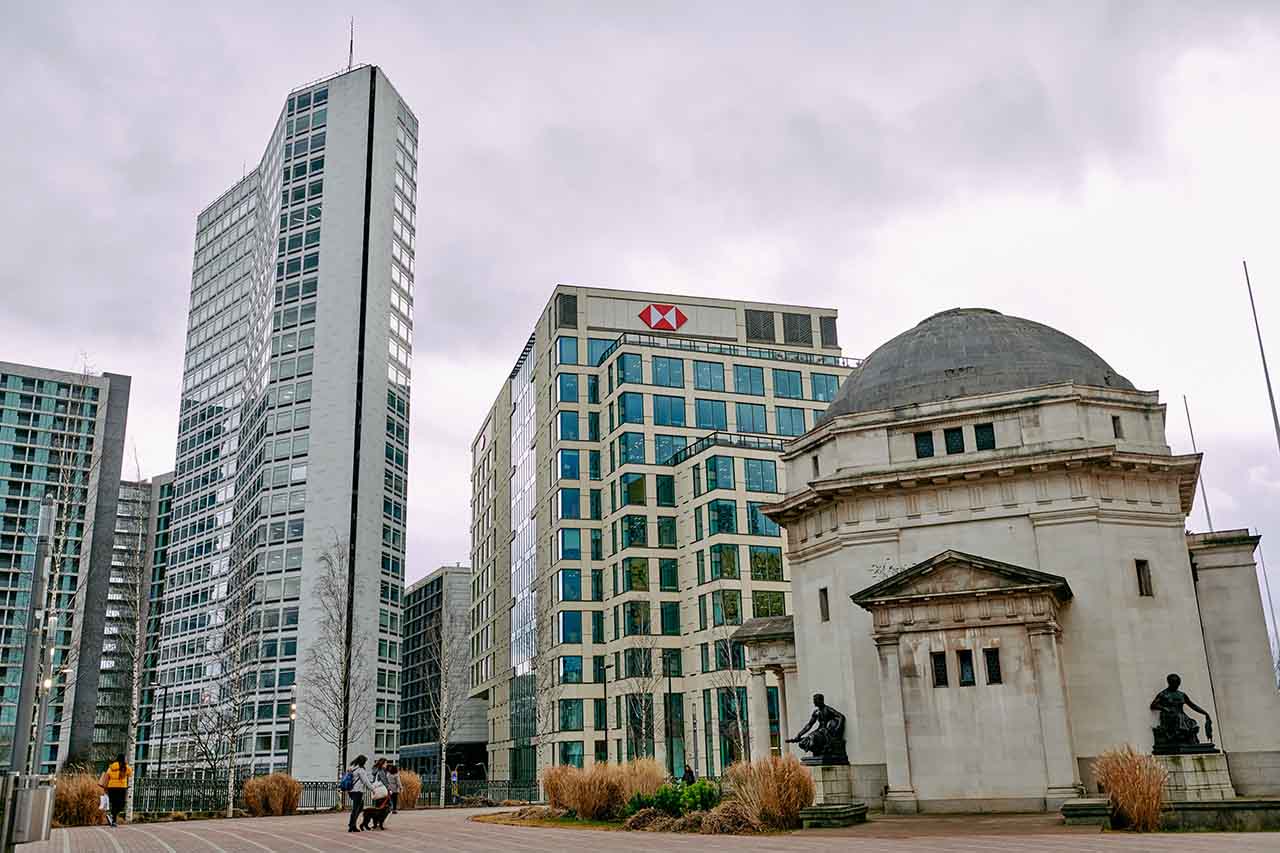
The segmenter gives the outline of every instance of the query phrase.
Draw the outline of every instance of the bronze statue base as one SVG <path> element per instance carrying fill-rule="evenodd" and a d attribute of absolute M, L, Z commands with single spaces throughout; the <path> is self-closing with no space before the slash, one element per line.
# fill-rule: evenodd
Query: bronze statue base
<path fill-rule="evenodd" d="M 849 765 L 849 761 L 847 755 L 823 755 L 821 756 L 808 756 L 801 759 L 801 764 L 812 766 L 838 766 Z"/>
<path fill-rule="evenodd" d="M 1195 744 L 1161 744 L 1153 747 L 1152 754 L 1157 756 L 1164 755 L 1182 755 L 1213 754 L 1221 751 L 1212 743 L 1197 743 Z"/>

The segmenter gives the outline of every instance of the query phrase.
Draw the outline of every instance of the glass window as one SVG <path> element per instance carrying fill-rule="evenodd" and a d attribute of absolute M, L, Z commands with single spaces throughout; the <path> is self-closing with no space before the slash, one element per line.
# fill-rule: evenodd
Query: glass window
<path fill-rule="evenodd" d="M 591 489 L 589 495 L 590 517 L 593 520 L 602 520 L 602 491 L 598 489 Z"/>
<path fill-rule="evenodd" d="M 655 463 L 660 464 L 665 463 L 678 452 L 687 446 L 687 439 L 683 436 L 661 435 L 655 435 L 654 439 L 655 445 Z"/>
<path fill-rule="evenodd" d="M 628 557 L 623 559 L 621 564 L 622 578 L 622 592 L 639 591 L 649 591 L 648 559 L 641 557 Z"/>
<path fill-rule="evenodd" d="M 698 597 L 699 621 L 699 630 L 704 630 L 708 627 L 707 608 L 707 595 L 702 595 Z M 708 668 L 705 651 L 708 646 L 704 643 L 702 646 L 704 652 L 703 657 L 703 670 L 707 672 Z"/>
<path fill-rule="evenodd" d="M 654 424 L 660 426 L 676 426 L 681 427 L 685 426 L 685 402 L 683 397 L 656 395 L 652 398 L 654 402 Z"/>
<path fill-rule="evenodd" d="M 587 399 L 588 403 L 595 404 L 599 404 L 599 384 L 598 377 L 590 374 L 587 378 Z"/>
<path fill-rule="evenodd" d="M 676 503 L 675 496 L 675 480 L 673 475 L 656 475 L 656 487 L 657 505 L 661 507 L 675 507 Z"/>
<path fill-rule="evenodd" d="M 727 430 L 727 409 L 724 401 L 695 399 L 696 425 L 699 429 L 720 430 Z"/>
<path fill-rule="evenodd" d="M 560 518 L 576 519 L 581 517 L 580 498 L 581 493 L 579 489 L 573 488 L 562 488 L 559 493 L 560 499 Z"/>
<path fill-rule="evenodd" d="M 644 418 L 643 395 L 638 393 L 623 393 L 619 395 L 618 406 L 619 423 L 627 423 L 644 424 Z"/>
<path fill-rule="evenodd" d="M 749 535 L 776 536 L 780 535 L 779 525 L 763 514 L 760 510 L 767 504 L 755 502 L 747 502 L 748 516 L 748 531 Z"/>
<path fill-rule="evenodd" d="M 723 364 L 715 362 L 694 361 L 695 386 L 696 390 L 725 391 L 724 368 Z"/>
<path fill-rule="evenodd" d="M 737 533 L 736 516 L 736 502 L 731 500 L 718 499 L 707 502 L 707 508 L 708 532 L 710 536 L 719 533 Z"/>
<path fill-rule="evenodd" d="M 574 528 L 562 528 L 560 531 L 560 543 L 561 547 L 560 558 L 564 560 L 581 560 L 581 530 Z"/>
<path fill-rule="evenodd" d="M 736 424 L 737 432 L 748 433 L 768 433 L 765 405 L 759 404 L 736 403 Z"/>
<path fill-rule="evenodd" d="M 578 378 L 577 374 L 566 373 L 558 375 L 558 383 L 559 393 L 558 398 L 560 402 L 578 402 Z"/>
<path fill-rule="evenodd" d="M 778 406 L 776 410 L 777 426 L 777 435 L 796 436 L 803 435 L 805 431 L 804 410 L 799 408 Z"/>
<path fill-rule="evenodd" d="M 657 533 L 658 537 L 657 546 L 660 548 L 673 548 L 677 547 L 676 527 L 676 519 L 673 515 L 669 517 L 658 517 L 657 522 Z"/>
<path fill-rule="evenodd" d="M 988 684 L 1002 684 L 1002 675 L 998 648 L 997 647 L 983 649 L 983 654 L 986 666 L 987 680 Z"/>
<path fill-rule="evenodd" d="M 601 451 L 595 450 L 588 451 L 589 475 L 589 479 L 593 481 L 599 481 L 601 477 L 600 452 Z"/>
<path fill-rule="evenodd" d="M 642 515 L 627 515 L 622 518 L 622 548 L 647 546 L 647 517 Z"/>
<path fill-rule="evenodd" d="M 591 571 L 591 601 L 603 601 L 603 570 L 596 569 Z M 601 531 L 593 530 L 593 540 L 597 538 Z M 603 613 L 600 617 L 603 618 Z"/>
<path fill-rule="evenodd" d="M 652 657 L 651 650 L 647 648 L 630 648 L 625 651 L 625 668 L 624 672 L 626 678 L 646 677 L 652 674 Z"/>
<path fill-rule="evenodd" d="M 695 553 L 696 562 L 697 584 L 701 585 L 706 582 L 705 560 L 703 551 L 700 550 Z"/>
<path fill-rule="evenodd" d="M 706 461 L 706 491 L 717 489 L 731 489 L 735 487 L 734 470 L 734 461 L 732 457 L 718 456 L 711 456 Z"/>
<path fill-rule="evenodd" d="M 957 651 L 959 678 L 959 686 L 976 686 L 976 679 L 972 651 L 967 649 L 962 649 Z"/>
<path fill-rule="evenodd" d="M 694 508 L 694 528 L 695 526 L 694 540 L 698 541 L 702 539 L 704 534 L 703 529 L 703 508 L 700 506 Z"/>
<path fill-rule="evenodd" d="M 646 504 L 646 475 L 637 473 L 624 473 L 620 479 L 620 506 L 635 505 L 642 506 Z"/>
<path fill-rule="evenodd" d="M 561 479 L 569 479 L 574 480 L 578 479 L 580 474 L 579 463 L 579 450 L 562 450 L 558 451 L 559 459 L 559 475 Z"/>
<path fill-rule="evenodd" d="M 626 636 L 641 635 L 647 635 L 651 633 L 650 610 L 649 601 L 630 601 L 623 604 L 624 632 Z"/>
<path fill-rule="evenodd" d="M 679 591 L 679 581 L 678 560 L 673 558 L 664 558 L 659 560 L 660 576 L 660 591 L 675 592 Z"/>
<path fill-rule="evenodd" d="M 598 529 L 592 529 L 589 532 L 590 538 L 591 560 L 603 560 L 602 531 Z"/>
<path fill-rule="evenodd" d="M 777 493 L 776 461 L 772 460 L 756 459 L 746 459 L 744 462 L 746 478 L 746 487 L 748 491 Z"/>
<path fill-rule="evenodd" d="M 957 454 L 965 452 L 964 433 L 962 428 L 957 427 L 944 429 L 944 439 L 947 454 Z"/>
<path fill-rule="evenodd" d="M 560 675 L 561 683 L 582 683 L 583 670 L 582 657 L 577 655 L 573 656 L 564 656 L 560 658 Z"/>
<path fill-rule="evenodd" d="M 640 433 L 623 433 L 620 437 L 618 442 L 619 464 L 637 463 L 641 464 L 645 463 L 645 453 L 644 436 Z"/>
<path fill-rule="evenodd" d="M 995 440 L 993 424 L 989 423 L 977 424 L 974 428 L 976 449 L 980 451 L 995 449 Z"/>
<path fill-rule="evenodd" d="M 592 366 L 598 366 L 604 353 L 613 345 L 615 340 L 605 339 L 588 338 L 588 363 Z"/>
<path fill-rule="evenodd" d="M 581 601 L 581 571 L 577 569 L 566 569 L 559 572 L 560 578 L 560 599 L 568 601 Z"/>
<path fill-rule="evenodd" d="M 716 580 L 722 578 L 735 579 L 739 577 L 738 548 L 736 544 L 719 543 L 709 547 L 711 567 L 711 579 Z"/>
<path fill-rule="evenodd" d="M 743 365 L 734 365 L 734 389 L 736 393 L 763 396 L 764 392 L 764 377 L 763 368 Z"/>
<path fill-rule="evenodd" d="M 601 437 L 600 424 L 600 413 L 592 411 L 587 413 L 588 425 L 588 441 L 599 441 Z"/>
<path fill-rule="evenodd" d="M 760 581 L 783 581 L 782 555 L 780 547 L 751 545 L 749 549 L 750 569 L 752 579 Z"/>
<path fill-rule="evenodd" d="M 934 448 L 932 432 L 918 432 L 914 434 L 915 449 L 917 458 L 929 458 L 934 456 Z"/>
<path fill-rule="evenodd" d="M 571 337 L 560 337 L 557 342 L 558 360 L 558 364 L 565 364 L 574 365 L 578 364 L 578 339 Z"/>
<path fill-rule="evenodd" d="M 930 655 L 933 680 L 933 686 L 936 688 L 944 688 L 948 686 L 948 673 L 945 652 L 931 652 Z"/>
<path fill-rule="evenodd" d="M 560 643 L 580 644 L 582 640 L 582 615 L 580 611 L 561 611 L 560 615 Z"/>
<path fill-rule="evenodd" d="M 774 393 L 778 397 L 793 399 L 803 399 L 803 391 L 802 374 L 798 371 L 786 370 L 773 368 Z"/>
<path fill-rule="evenodd" d="M 581 699 L 560 699 L 559 703 L 560 731 L 583 731 L 583 703 Z"/>
<path fill-rule="evenodd" d="M 581 741 L 561 741 L 559 744 L 559 764 L 563 766 L 571 766 L 581 769 L 584 765 L 584 743 Z"/>
<path fill-rule="evenodd" d="M 660 614 L 661 634 L 668 636 L 679 636 L 681 632 L 680 609 L 679 602 L 661 602 L 660 607 Z"/>
<path fill-rule="evenodd" d="M 759 617 L 785 616 L 785 594 L 781 591 L 771 591 L 755 590 L 752 594 L 752 601 L 753 617 Z"/>
<path fill-rule="evenodd" d="M 619 356 L 618 363 L 618 385 L 629 383 L 643 384 L 642 360 L 640 354 L 624 353 Z"/>
<path fill-rule="evenodd" d="M 654 356 L 652 360 L 653 384 L 659 386 L 679 388 L 684 388 L 683 369 L 683 363 L 681 359 L 658 356 Z"/>
<path fill-rule="evenodd" d="M 712 622 L 716 626 L 741 624 L 741 592 L 737 590 L 714 590 L 711 595 L 712 607 Z"/>
<path fill-rule="evenodd" d="M 579 440 L 579 420 L 578 413 L 574 411 L 563 411 L 559 413 L 559 440 L 574 441 Z"/>
<path fill-rule="evenodd" d="M 811 374 L 812 395 L 814 400 L 828 402 L 834 400 L 839 384 L 839 378 L 833 375 L 815 373 Z"/>
<path fill-rule="evenodd" d="M 666 649 L 662 650 L 663 666 L 662 675 L 667 676 L 678 677 L 682 676 L 682 658 L 681 649 Z M 680 697 L 676 695 L 677 704 L 673 709 L 673 720 L 677 725 L 677 733 L 681 722 L 682 709 L 679 703 Z"/>

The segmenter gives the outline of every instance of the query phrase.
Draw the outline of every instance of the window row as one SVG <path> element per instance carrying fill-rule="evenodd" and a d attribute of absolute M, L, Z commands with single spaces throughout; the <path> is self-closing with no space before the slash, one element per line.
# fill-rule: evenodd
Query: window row
<path fill-rule="evenodd" d="M 974 663 L 974 652 L 969 649 L 958 649 L 955 654 L 958 682 L 961 687 L 974 686 L 978 683 Z M 934 688 L 944 688 L 949 686 L 948 655 L 944 652 L 930 652 L 930 661 Z M 981 649 L 986 671 L 986 683 L 993 685 L 1002 684 L 1002 674 L 998 647 Z"/>
<path fill-rule="evenodd" d="M 963 453 L 967 451 L 965 430 L 962 426 L 942 429 L 943 445 L 948 455 Z M 993 423 L 984 423 L 973 425 L 973 438 L 974 448 L 979 451 L 994 450 L 996 446 Z M 914 434 L 916 458 L 932 458 L 935 454 L 935 431 L 921 431 Z"/>
<path fill-rule="evenodd" d="M 737 502 L 732 500 L 714 499 L 694 509 L 694 541 L 698 541 L 707 536 L 739 533 Z M 763 514 L 763 508 L 770 505 L 762 502 L 746 502 L 746 530 L 740 531 L 750 535 L 780 537 L 780 529 L 778 524 Z M 704 510 L 706 522 L 704 527 Z"/>

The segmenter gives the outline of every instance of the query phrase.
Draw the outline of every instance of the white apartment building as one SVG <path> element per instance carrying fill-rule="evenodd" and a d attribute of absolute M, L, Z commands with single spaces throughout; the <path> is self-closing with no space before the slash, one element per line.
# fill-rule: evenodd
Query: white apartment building
<path fill-rule="evenodd" d="M 398 746 L 400 602 L 403 584 L 414 278 L 417 120 L 379 67 L 361 66 L 297 89 L 285 97 L 260 162 L 197 217 L 189 319 L 157 662 L 158 688 L 152 691 L 148 759 L 166 773 L 213 772 L 207 759 L 210 720 L 231 714 L 236 771 L 260 773 L 291 766 L 298 779 L 329 779 L 345 757 L 394 753 Z M 369 716 L 353 720 L 345 744 L 331 743 L 315 720 L 336 712 L 310 684 L 335 643 L 353 643 L 356 661 L 372 678 Z M 319 579 L 330 562 L 343 572 L 351 617 L 339 632 L 323 630 Z M 290 741 L 290 705 L 298 702 L 295 739 Z"/>
<path fill-rule="evenodd" d="M 472 691 L 489 702 L 489 778 L 528 784 L 542 767 L 652 755 L 677 774 L 688 762 L 699 775 L 716 775 L 741 755 L 778 749 L 775 719 L 770 744 L 750 743 L 749 709 L 757 705 L 777 717 L 776 684 L 769 680 L 764 697 L 752 697 L 742 648 L 729 637 L 747 617 L 791 613 L 787 566 L 778 528 L 759 511 L 787 489 L 779 457 L 786 442 L 811 428 L 855 363 L 842 357 L 836 336 L 836 310 L 829 309 L 563 286 L 556 289 L 473 443 Z"/>

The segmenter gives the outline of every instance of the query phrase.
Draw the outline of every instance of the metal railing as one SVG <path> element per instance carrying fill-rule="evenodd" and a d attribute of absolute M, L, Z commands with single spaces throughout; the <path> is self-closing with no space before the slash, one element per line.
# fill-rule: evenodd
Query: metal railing
<path fill-rule="evenodd" d="M 717 431 L 706 436 L 678 451 L 668 458 L 664 464 L 675 467 L 712 447 L 719 446 L 751 450 L 758 450 L 782 453 L 787 440 L 762 436 Z"/>
<path fill-rule="evenodd" d="M 144 814 L 155 814 L 221 812 L 226 810 L 227 779 L 175 777 L 144 777 L 133 780 L 133 812 Z M 244 779 L 239 779 L 234 783 L 233 804 L 236 809 L 244 809 L 243 790 Z"/>
<path fill-rule="evenodd" d="M 742 358 L 752 358 L 814 365 L 853 368 L 860 367 L 863 360 L 808 351 L 792 351 L 737 344 L 726 344 L 695 339 L 643 333 L 624 333 L 599 356 L 595 365 L 603 364 L 616 353 L 619 348 L 626 345 L 632 345 L 720 355 Z"/>

